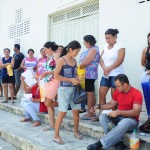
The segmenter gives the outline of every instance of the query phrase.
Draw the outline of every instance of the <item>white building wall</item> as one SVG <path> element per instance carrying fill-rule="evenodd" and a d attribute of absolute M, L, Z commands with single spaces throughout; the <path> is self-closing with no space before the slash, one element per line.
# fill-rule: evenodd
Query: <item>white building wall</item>
<path fill-rule="evenodd" d="M 104 34 L 107 29 L 110 28 L 117 28 L 120 32 L 118 35 L 118 40 L 122 42 L 125 45 L 126 49 L 126 59 L 125 57 L 124 65 L 126 73 L 130 80 L 130 83 L 135 87 L 139 89 L 141 89 L 140 82 L 140 77 L 143 71 L 144 71 L 144 67 L 141 66 L 141 57 L 142 51 L 147 45 L 147 35 L 150 31 L 150 12 L 149 14 L 150 8 L 150 2 L 142 3 L 143 4 L 138 4 L 138 0 L 100 0 L 100 10 L 99 15 L 100 23 L 100 42 L 99 40 L 101 51 L 105 43 L 105 38 Z"/>
<path fill-rule="evenodd" d="M 13 54 L 13 51 L 14 39 L 10 39 L 8 38 L 9 32 L 9 26 L 15 24 L 15 20 L 16 10 L 22 8 L 23 10 L 23 20 L 29 18 L 30 18 L 31 22 L 30 23 L 30 33 L 21 37 L 21 51 L 23 51 L 26 55 L 26 53 L 29 48 L 33 48 L 36 52 L 35 56 L 39 56 L 39 51 L 40 49 L 47 40 L 49 40 L 48 33 L 49 19 L 48 15 L 49 15 L 58 11 L 62 9 L 66 9 L 68 6 L 71 7 L 75 5 L 77 5 L 83 2 L 88 1 L 86 0 L 77 0 L 79 1 L 71 0 L 65 0 L 65 4 L 64 1 L 56 0 L 18 0 L 3 0 L 3 2 L 1 6 L 1 17 L 0 28 L 2 29 L 0 33 L 0 49 L 2 50 L 6 47 L 10 48 Z"/>

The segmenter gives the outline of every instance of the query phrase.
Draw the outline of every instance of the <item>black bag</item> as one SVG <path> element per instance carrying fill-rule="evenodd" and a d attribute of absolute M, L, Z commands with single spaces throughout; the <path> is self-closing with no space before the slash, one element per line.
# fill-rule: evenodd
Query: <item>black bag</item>
<path fill-rule="evenodd" d="M 144 124 L 139 127 L 139 128 L 142 132 L 149 133 L 150 133 L 150 119 L 148 119 Z"/>
<path fill-rule="evenodd" d="M 75 87 L 75 88 L 73 100 L 74 104 L 78 104 L 83 103 L 87 100 L 87 95 L 86 91 L 82 88 L 80 84 Z"/>

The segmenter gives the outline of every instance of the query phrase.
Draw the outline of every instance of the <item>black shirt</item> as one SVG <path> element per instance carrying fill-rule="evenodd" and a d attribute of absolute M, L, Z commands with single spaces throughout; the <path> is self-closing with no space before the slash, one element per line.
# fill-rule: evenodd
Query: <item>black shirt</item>
<path fill-rule="evenodd" d="M 13 55 L 14 59 L 14 69 L 18 69 L 20 66 L 22 61 L 25 57 L 23 53 L 22 55 L 21 51 L 19 54 L 16 54 L 16 53 Z"/>

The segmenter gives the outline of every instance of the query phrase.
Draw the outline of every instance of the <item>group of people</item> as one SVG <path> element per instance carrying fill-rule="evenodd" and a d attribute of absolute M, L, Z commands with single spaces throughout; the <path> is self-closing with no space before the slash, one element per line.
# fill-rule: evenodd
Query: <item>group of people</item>
<path fill-rule="evenodd" d="M 25 93 L 32 93 L 32 96 L 29 101 L 22 101 L 21 104 L 24 111 L 25 117 L 20 120 L 22 122 L 30 121 L 32 118 L 34 121 L 33 127 L 38 126 L 41 124 L 39 116 L 36 114 L 39 112 L 48 112 L 50 123 L 50 129 L 55 129 L 55 134 L 53 141 L 59 144 L 65 144 L 59 133 L 61 124 L 67 112 L 69 106 L 71 107 L 73 115 L 74 127 L 74 137 L 80 140 L 84 139 L 78 132 L 79 123 L 79 112 L 85 112 L 85 104 L 74 104 L 73 99 L 75 86 L 79 84 L 81 79 L 78 76 L 76 70 L 78 65 L 80 69 L 85 69 L 85 90 L 87 93 L 87 113 L 83 116 L 80 119 L 85 120 L 95 120 L 95 113 L 96 109 L 107 110 L 113 109 L 108 113 L 101 113 L 98 119 L 105 133 L 105 136 L 97 142 L 87 147 L 88 150 L 99 150 L 102 148 L 109 148 L 113 146 L 126 146 L 121 141 L 125 133 L 138 127 L 140 113 L 142 105 L 142 95 L 140 91 L 131 86 L 123 68 L 123 64 L 125 56 L 125 48 L 121 43 L 117 41 L 117 34 L 120 32 L 116 29 L 109 29 L 105 32 L 106 44 L 100 56 L 98 45 L 96 47 L 96 39 L 91 35 L 86 35 L 83 39 L 86 50 L 81 53 L 79 61 L 78 63 L 75 58 L 80 51 L 81 47 L 80 43 L 77 41 L 72 41 L 65 47 L 59 46 L 54 42 L 46 42 L 40 51 L 42 56 L 40 59 L 35 58 L 33 49 L 28 49 L 28 57 L 25 57 L 20 51 L 20 46 L 16 43 L 14 47 L 15 53 L 13 57 L 9 56 L 11 50 L 7 49 L 4 49 L 5 57 L 2 58 L 0 63 L 4 93 L 5 99 L 4 103 L 8 102 L 8 88 L 9 86 L 12 103 L 13 102 L 21 84 Z M 37 83 L 31 87 L 28 87 L 25 82 L 25 78 L 21 77 L 21 73 L 32 67 Z M 95 88 L 94 84 L 98 77 L 98 71 L 99 63 L 103 70 L 103 74 L 100 82 L 99 97 L 99 101 L 97 105 L 94 92 Z M 45 85 L 45 102 L 41 102 L 40 97 L 39 80 L 44 79 Z M 149 49 L 142 56 L 142 61 L 145 67 L 147 66 Z M 112 100 L 106 104 L 106 94 L 111 87 Z M 7 65 L 11 65 L 14 71 L 14 76 L 8 76 L 7 71 Z M 59 112 L 55 122 L 54 115 L 55 117 L 55 107 L 59 107 Z M 110 128 L 110 122 L 114 124 L 114 128 Z M 15 88 L 11 88 L 14 86 L 15 84 Z"/>

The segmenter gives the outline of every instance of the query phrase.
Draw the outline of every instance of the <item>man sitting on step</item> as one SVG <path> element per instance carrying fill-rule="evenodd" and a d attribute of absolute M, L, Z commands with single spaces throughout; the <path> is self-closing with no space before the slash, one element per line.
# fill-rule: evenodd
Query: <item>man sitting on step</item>
<path fill-rule="evenodd" d="M 32 118 L 34 122 L 33 127 L 39 126 L 41 124 L 40 119 L 38 115 L 39 112 L 47 112 L 47 108 L 44 103 L 45 102 L 41 102 L 40 97 L 40 91 L 38 83 L 39 83 L 38 78 L 37 79 L 37 84 L 33 85 L 32 87 L 28 87 L 25 83 L 24 79 L 26 78 L 22 77 L 19 79 L 21 79 L 21 83 L 22 87 L 26 94 L 27 93 L 31 93 L 32 95 L 32 97 L 26 100 L 26 99 L 21 102 L 21 106 L 23 107 L 23 111 L 24 111 L 25 118 L 23 118 L 19 121 L 24 122 L 26 122 L 31 121 L 31 117 Z"/>
<path fill-rule="evenodd" d="M 136 89 L 129 84 L 129 81 L 126 75 L 122 74 L 121 74 L 115 77 L 116 90 L 117 89 L 114 93 L 111 102 L 107 103 L 103 105 L 98 105 L 91 108 L 91 112 L 94 113 L 96 109 L 106 110 L 110 110 L 118 105 L 118 110 L 114 111 L 109 112 L 111 113 L 105 114 L 101 114 L 99 118 L 100 122 L 105 134 L 106 135 L 97 142 L 88 146 L 86 150 L 98 150 L 110 148 L 110 147 L 120 145 L 121 142 L 121 146 L 125 147 L 125 145 L 121 141 L 125 133 L 134 129 L 137 129 L 139 121 L 139 117 L 142 105 L 142 96 L 141 92 Z M 111 129 L 110 128 L 110 127 L 110 122 L 111 122 L 116 126 Z M 124 149 L 126 148 L 121 148 Z"/>

